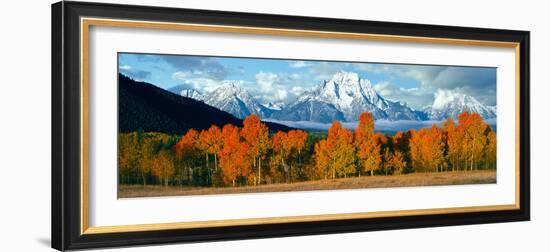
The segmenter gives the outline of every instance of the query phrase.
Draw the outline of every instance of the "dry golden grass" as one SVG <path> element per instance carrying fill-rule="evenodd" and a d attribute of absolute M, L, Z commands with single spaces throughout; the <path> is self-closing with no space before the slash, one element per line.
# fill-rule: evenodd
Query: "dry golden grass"
<path fill-rule="evenodd" d="M 142 185 L 119 185 L 118 192 L 118 198 L 148 197 L 163 196 L 179 196 L 196 195 L 219 194 L 270 192 L 304 191 L 315 190 L 355 189 L 364 188 L 376 188 L 399 187 L 424 186 L 451 185 L 476 184 L 481 184 L 496 183 L 496 171 L 471 171 L 466 172 L 421 173 L 403 175 L 383 176 L 368 176 L 330 180 L 325 180 L 301 182 L 282 184 L 275 184 L 256 186 L 213 188 L 207 187 L 184 187 L 174 186 L 164 187 L 156 185 L 140 186 Z"/>

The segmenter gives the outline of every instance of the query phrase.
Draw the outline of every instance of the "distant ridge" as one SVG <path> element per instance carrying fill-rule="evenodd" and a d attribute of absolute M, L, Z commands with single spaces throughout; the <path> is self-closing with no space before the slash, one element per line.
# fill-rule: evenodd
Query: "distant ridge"
<path fill-rule="evenodd" d="M 496 106 L 487 106 L 475 99 L 474 97 L 463 94 L 455 94 L 449 99 L 441 99 L 445 101 L 438 101 L 438 99 L 434 100 L 434 104 L 425 111 L 427 115 L 430 120 L 443 120 L 449 118 L 457 119 L 458 115 L 463 112 L 478 113 L 483 119 L 496 118 L 497 116 L 497 110 Z"/>
<path fill-rule="evenodd" d="M 242 126 L 242 120 L 237 118 L 230 114 L 197 100 L 181 96 L 165 90 L 148 83 L 134 80 L 124 75 L 119 74 L 119 102 L 118 107 L 119 113 L 118 122 L 119 132 L 128 132 L 140 130 L 148 132 L 161 132 L 173 134 L 183 134 L 192 128 L 198 130 L 206 129 L 213 125 L 218 125 L 220 128 L 229 123 L 238 126 Z M 265 123 L 271 131 L 287 131 L 293 128 L 275 123 Z"/>
<path fill-rule="evenodd" d="M 404 103 L 387 100 L 377 93 L 369 80 L 361 78 L 357 73 L 351 72 L 339 71 L 334 74 L 330 80 L 325 80 L 313 90 L 305 92 L 294 102 L 285 107 L 284 109 L 272 115 L 272 119 L 296 121 L 332 122 L 333 120 L 348 121 L 357 121 L 362 112 L 367 111 L 371 113 L 375 119 L 400 120 L 422 120 L 425 116 L 409 107 Z"/>
<path fill-rule="evenodd" d="M 293 121 L 300 122 L 305 121 L 325 123 L 330 123 L 335 120 L 346 122 L 352 122 L 357 121 L 360 114 L 366 111 L 370 112 L 376 120 L 398 121 L 403 120 L 423 121 L 432 120 L 443 120 L 449 117 L 456 119 L 458 114 L 465 111 L 478 113 L 485 119 L 496 118 L 496 107 L 486 105 L 478 101 L 474 97 L 458 93 L 445 93 L 447 99 L 437 99 L 438 91 L 434 104 L 421 110 L 414 109 L 405 102 L 386 99 L 376 91 L 370 80 L 363 78 L 356 72 L 336 71 L 331 78 L 319 83 L 315 88 L 303 92 L 295 99 L 285 104 L 281 102 L 273 103 L 261 103 L 235 80 L 226 80 L 217 88 L 210 92 L 200 92 L 182 85 L 170 88 L 169 91 L 198 100 L 202 100 L 206 103 L 221 110 L 228 112 L 238 118 L 243 118 L 253 113 L 258 114 L 263 118 L 273 121 Z M 453 99 L 448 99 L 451 95 Z"/>

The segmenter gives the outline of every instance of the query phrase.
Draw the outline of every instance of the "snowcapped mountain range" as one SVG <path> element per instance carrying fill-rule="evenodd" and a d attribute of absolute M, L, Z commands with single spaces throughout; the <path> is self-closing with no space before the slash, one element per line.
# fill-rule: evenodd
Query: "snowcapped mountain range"
<path fill-rule="evenodd" d="M 238 118 L 244 118 L 251 114 L 255 113 L 256 114 L 263 118 L 269 117 L 273 111 L 258 102 L 249 92 L 242 88 L 236 83 L 232 81 L 225 81 L 222 85 L 207 95 L 204 100 L 205 103 L 212 106 L 232 114 Z"/>
<path fill-rule="evenodd" d="M 365 111 L 371 112 L 375 119 L 383 119 L 391 121 L 402 120 L 422 121 L 427 120 L 442 120 L 448 117 L 456 118 L 458 114 L 465 111 L 478 113 L 485 119 L 496 117 L 496 108 L 484 105 L 471 96 L 463 95 L 455 95 L 453 99 L 438 102 L 422 111 L 413 109 L 403 102 L 388 100 L 378 94 L 369 80 L 361 78 L 357 73 L 340 71 L 334 74 L 330 80 L 326 80 L 314 89 L 303 93 L 293 102 L 286 104 L 280 102 L 261 104 L 246 90 L 241 87 L 234 81 L 226 81 L 219 87 L 211 92 L 203 94 L 195 90 L 178 86 L 168 89 L 168 91 L 187 97 L 203 101 L 207 104 L 230 113 L 239 118 L 243 118 L 254 113 L 265 119 L 287 121 L 306 121 L 328 123 L 337 120 L 348 122 L 357 121 L 361 113 Z"/>
<path fill-rule="evenodd" d="M 175 86 L 166 90 L 171 92 L 185 97 L 192 98 L 196 100 L 203 101 L 205 97 L 204 96 L 203 94 L 196 90 L 191 88 L 187 88 L 187 87 L 183 85 L 178 85 L 180 86 Z"/>
<path fill-rule="evenodd" d="M 422 120 L 422 115 L 405 104 L 391 101 L 385 99 L 376 92 L 369 80 L 360 78 L 357 73 L 340 71 L 333 75 L 332 79 L 325 81 L 312 91 L 306 92 L 295 101 L 279 112 L 273 114 L 274 119 L 293 121 L 303 121 L 332 122 L 333 120 L 350 121 L 357 121 L 361 113 L 365 111 L 371 112 L 375 119 L 402 120 Z"/>
<path fill-rule="evenodd" d="M 456 94 L 454 98 L 441 104 L 434 102 L 434 105 L 428 108 L 425 112 L 428 118 L 432 120 L 443 120 L 450 117 L 453 118 L 457 118 L 460 113 L 465 112 L 477 113 L 483 118 L 487 119 L 497 117 L 496 106 L 487 106 L 483 104 L 477 100 L 473 97 L 467 95 L 461 94 Z"/>
<path fill-rule="evenodd" d="M 281 102 L 270 102 L 263 104 L 262 105 L 267 108 L 273 110 L 282 110 L 285 106 L 284 102 L 280 101 Z"/>

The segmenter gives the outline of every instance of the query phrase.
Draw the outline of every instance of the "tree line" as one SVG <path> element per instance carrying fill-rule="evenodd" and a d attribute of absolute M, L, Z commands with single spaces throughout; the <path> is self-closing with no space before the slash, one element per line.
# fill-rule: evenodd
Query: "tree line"
<path fill-rule="evenodd" d="M 449 118 L 440 127 L 434 124 L 429 128 L 399 132 L 392 136 L 374 131 L 374 119 L 370 113 L 364 112 L 360 116 L 357 128 L 353 131 L 343 127 L 339 121 L 334 121 L 327 133 L 309 132 L 302 130 L 279 131 L 271 135 L 268 128 L 257 115 L 249 115 L 243 122 L 243 128 L 228 124 L 221 128 L 215 125 L 200 132 L 191 128 L 182 136 L 140 131 L 119 134 L 119 184 L 151 184 L 191 186 L 238 186 L 268 184 L 364 176 L 391 175 L 418 172 L 470 171 L 480 169 L 496 169 L 496 133 L 478 114 L 465 112 L 458 115 L 458 122 Z"/>

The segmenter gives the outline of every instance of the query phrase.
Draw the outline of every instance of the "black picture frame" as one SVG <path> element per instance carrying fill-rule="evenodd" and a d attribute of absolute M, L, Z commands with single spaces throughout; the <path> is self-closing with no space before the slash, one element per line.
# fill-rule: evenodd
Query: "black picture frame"
<path fill-rule="evenodd" d="M 528 31 L 520 31 L 371 21 L 367 21 L 246 13 L 112 4 L 71 2 L 57 2 L 52 5 L 52 147 L 52 181 L 51 191 L 52 247 L 59 250 L 66 250 L 165 243 L 211 241 L 338 233 L 473 224 L 519 221 L 528 221 L 530 217 L 530 126 L 529 43 L 530 35 Z M 201 228 L 109 233 L 99 234 L 81 234 L 81 172 L 79 168 L 81 163 L 80 140 L 81 115 L 80 104 L 81 95 L 80 78 L 80 17 L 94 17 L 165 22 L 176 22 L 307 30 L 315 30 L 357 33 L 476 40 L 486 40 L 518 43 L 520 55 L 519 78 L 519 158 L 519 209 L 508 210 L 403 216 L 341 220 L 317 221 Z"/>

